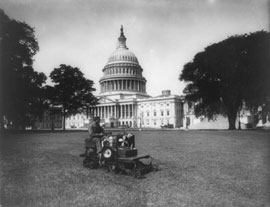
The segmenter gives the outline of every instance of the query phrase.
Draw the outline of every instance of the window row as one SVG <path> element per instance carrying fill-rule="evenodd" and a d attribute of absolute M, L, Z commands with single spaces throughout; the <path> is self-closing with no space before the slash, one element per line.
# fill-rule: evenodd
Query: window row
<path fill-rule="evenodd" d="M 168 110 L 165 111 L 163 110 L 158 111 L 160 112 L 159 114 L 157 110 L 154 110 L 152 113 L 153 116 L 170 116 L 170 111 Z M 149 117 L 151 113 L 150 112 L 150 111 L 143 112 L 145 111 L 143 111 L 139 114 L 141 114 L 141 117 L 145 117 L 145 116 Z"/>
<path fill-rule="evenodd" d="M 132 61 L 137 62 L 137 58 L 133 56 L 123 55 L 115 55 L 111 57 L 110 56 L 110 61 L 116 61 L 121 60 Z"/>
<path fill-rule="evenodd" d="M 106 69 L 104 73 L 106 75 L 122 74 L 129 74 L 136 75 L 140 75 L 142 74 L 140 70 L 133 68 L 109 68 L 111 69 Z"/>
<path fill-rule="evenodd" d="M 168 119 L 164 120 L 164 119 L 159 120 L 155 119 L 149 120 L 151 119 L 143 119 L 141 124 L 144 125 L 148 125 L 152 124 L 155 125 L 159 124 L 162 125 L 166 124 L 170 124 L 170 120 Z"/>
<path fill-rule="evenodd" d="M 149 108 L 151 106 L 155 107 L 158 106 L 162 107 L 167 106 L 167 107 L 170 106 L 170 103 L 166 103 L 162 102 L 164 103 L 159 103 L 151 104 L 153 103 L 147 104 L 142 105 L 139 107 L 144 108 L 144 107 Z"/>

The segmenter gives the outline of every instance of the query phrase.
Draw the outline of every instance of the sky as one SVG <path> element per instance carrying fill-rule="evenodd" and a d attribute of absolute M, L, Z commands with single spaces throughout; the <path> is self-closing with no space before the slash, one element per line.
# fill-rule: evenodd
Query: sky
<path fill-rule="evenodd" d="M 100 93 L 99 79 L 103 76 L 102 70 L 111 54 L 116 48 L 117 39 L 120 34 L 120 26 L 123 25 L 128 47 L 137 57 L 143 70 L 143 75 L 147 81 L 147 93 L 152 96 L 160 95 L 162 90 L 171 90 L 172 94 L 182 95 L 185 83 L 178 80 L 184 65 L 192 60 L 196 53 L 203 51 L 205 47 L 225 39 L 232 35 L 243 34 L 263 30 L 269 31 L 269 0 L 131 0 L 10 0 L 0 0 L 0 6 L 10 18 L 25 22 L 35 29 L 35 35 L 38 41 L 40 50 L 34 57 L 34 70 L 45 73 L 50 84 L 49 75 L 52 70 L 61 64 L 65 64 L 80 68 L 85 77 L 94 81 L 96 90 L 95 95 Z"/>

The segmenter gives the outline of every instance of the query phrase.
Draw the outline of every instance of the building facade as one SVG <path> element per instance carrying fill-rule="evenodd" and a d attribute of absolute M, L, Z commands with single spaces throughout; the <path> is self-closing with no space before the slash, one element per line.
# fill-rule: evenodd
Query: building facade
<path fill-rule="evenodd" d="M 143 76 L 143 69 L 134 53 L 128 49 L 126 42 L 126 38 L 124 34 L 123 28 L 121 25 L 120 34 L 118 39 L 116 48 L 109 57 L 107 62 L 103 68 L 103 75 L 99 81 L 100 87 L 100 94 L 98 95 L 99 103 L 98 105 L 89 109 L 90 113 L 77 114 L 73 116 L 67 117 L 65 123 L 67 128 L 84 128 L 88 126 L 90 116 L 99 116 L 101 119 L 101 124 L 107 127 L 120 127 L 151 128 L 159 128 L 165 126 L 170 126 L 174 128 L 197 129 L 228 129 L 228 122 L 226 117 L 218 116 L 216 121 L 210 121 L 205 117 L 196 117 L 194 111 L 194 103 L 185 102 L 183 97 L 171 94 L 169 90 L 164 90 L 160 96 L 152 97 L 147 94 L 146 85 L 147 81 Z M 236 123 L 240 124 L 242 129 L 248 128 L 270 126 L 270 115 L 268 114 L 263 117 L 263 113 L 259 113 L 259 117 L 253 114 L 243 105 L 241 111 L 239 111 Z M 53 115 L 45 113 L 42 120 L 36 121 L 34 129 L 61 129 L 63 125 L 62 115 Z"/>
<path fill-rule="evenodd" d="M 169 90 L 163 91 L 161 95 L 156 97 L 152 97 L 146 93 L 146 80 L 143 76 L 143 68 L 141 67 L 137 58 L 133 52 L 129 50 L 126 44 L 126 38 L 123 31 L 123 27 L 121 25 L 120 33 L 120 37 L 118 38 L 116 50 L 110 55 L 106 64 L 103 69 L 103 77 L 99 80 L 101 91 L 99 97 L 99 104 L 95 107 L 91 108 L 91 114 L 94 116 L 100 116 L 102 124 L 108 127 L 117 127 L 121 126 L 136 127 L 142 127 L 159 128 L 164 125 L 170 124 L 174 127 L 183 127 L 183 97 L 172 95 Z"/>

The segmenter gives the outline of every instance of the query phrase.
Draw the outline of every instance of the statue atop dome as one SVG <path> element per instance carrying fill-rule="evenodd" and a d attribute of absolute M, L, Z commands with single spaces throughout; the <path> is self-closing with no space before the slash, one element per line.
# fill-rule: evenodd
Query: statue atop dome
<path fill-rule="evenodd" d="M 121 30 L 121 35 L 124 35 L 123 30 L 123 25 L 121 25 L 120 32 Z"/>

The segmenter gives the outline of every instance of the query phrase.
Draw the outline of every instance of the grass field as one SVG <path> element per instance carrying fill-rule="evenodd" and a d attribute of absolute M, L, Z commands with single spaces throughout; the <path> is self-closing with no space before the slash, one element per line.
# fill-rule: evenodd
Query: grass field
<path fill-rule="evenodd" d="M 148 173 L 143 179 L 137 179 L 124 175 L 116 175 L 103 169 L 91 170 L 83 168 L 79 154 L 83 152 L 85 132 L 26 133 L 1 136 L 1 207 L 11 206 L 36 207 L 40 206 L 49 207 L 78 207 L 85 206 L 138 207 L 145 206 L 162 207 L 166 206 L 209 207 L 257 207 L 270 206 L 269 194 L 270 190 L 269 180 L 270 174 L 270 140 L 269 131 L 148 131 L 135 131 L 136 143 L 139 154 L 150 154 L 159 165 L 160 171 Z"/>

